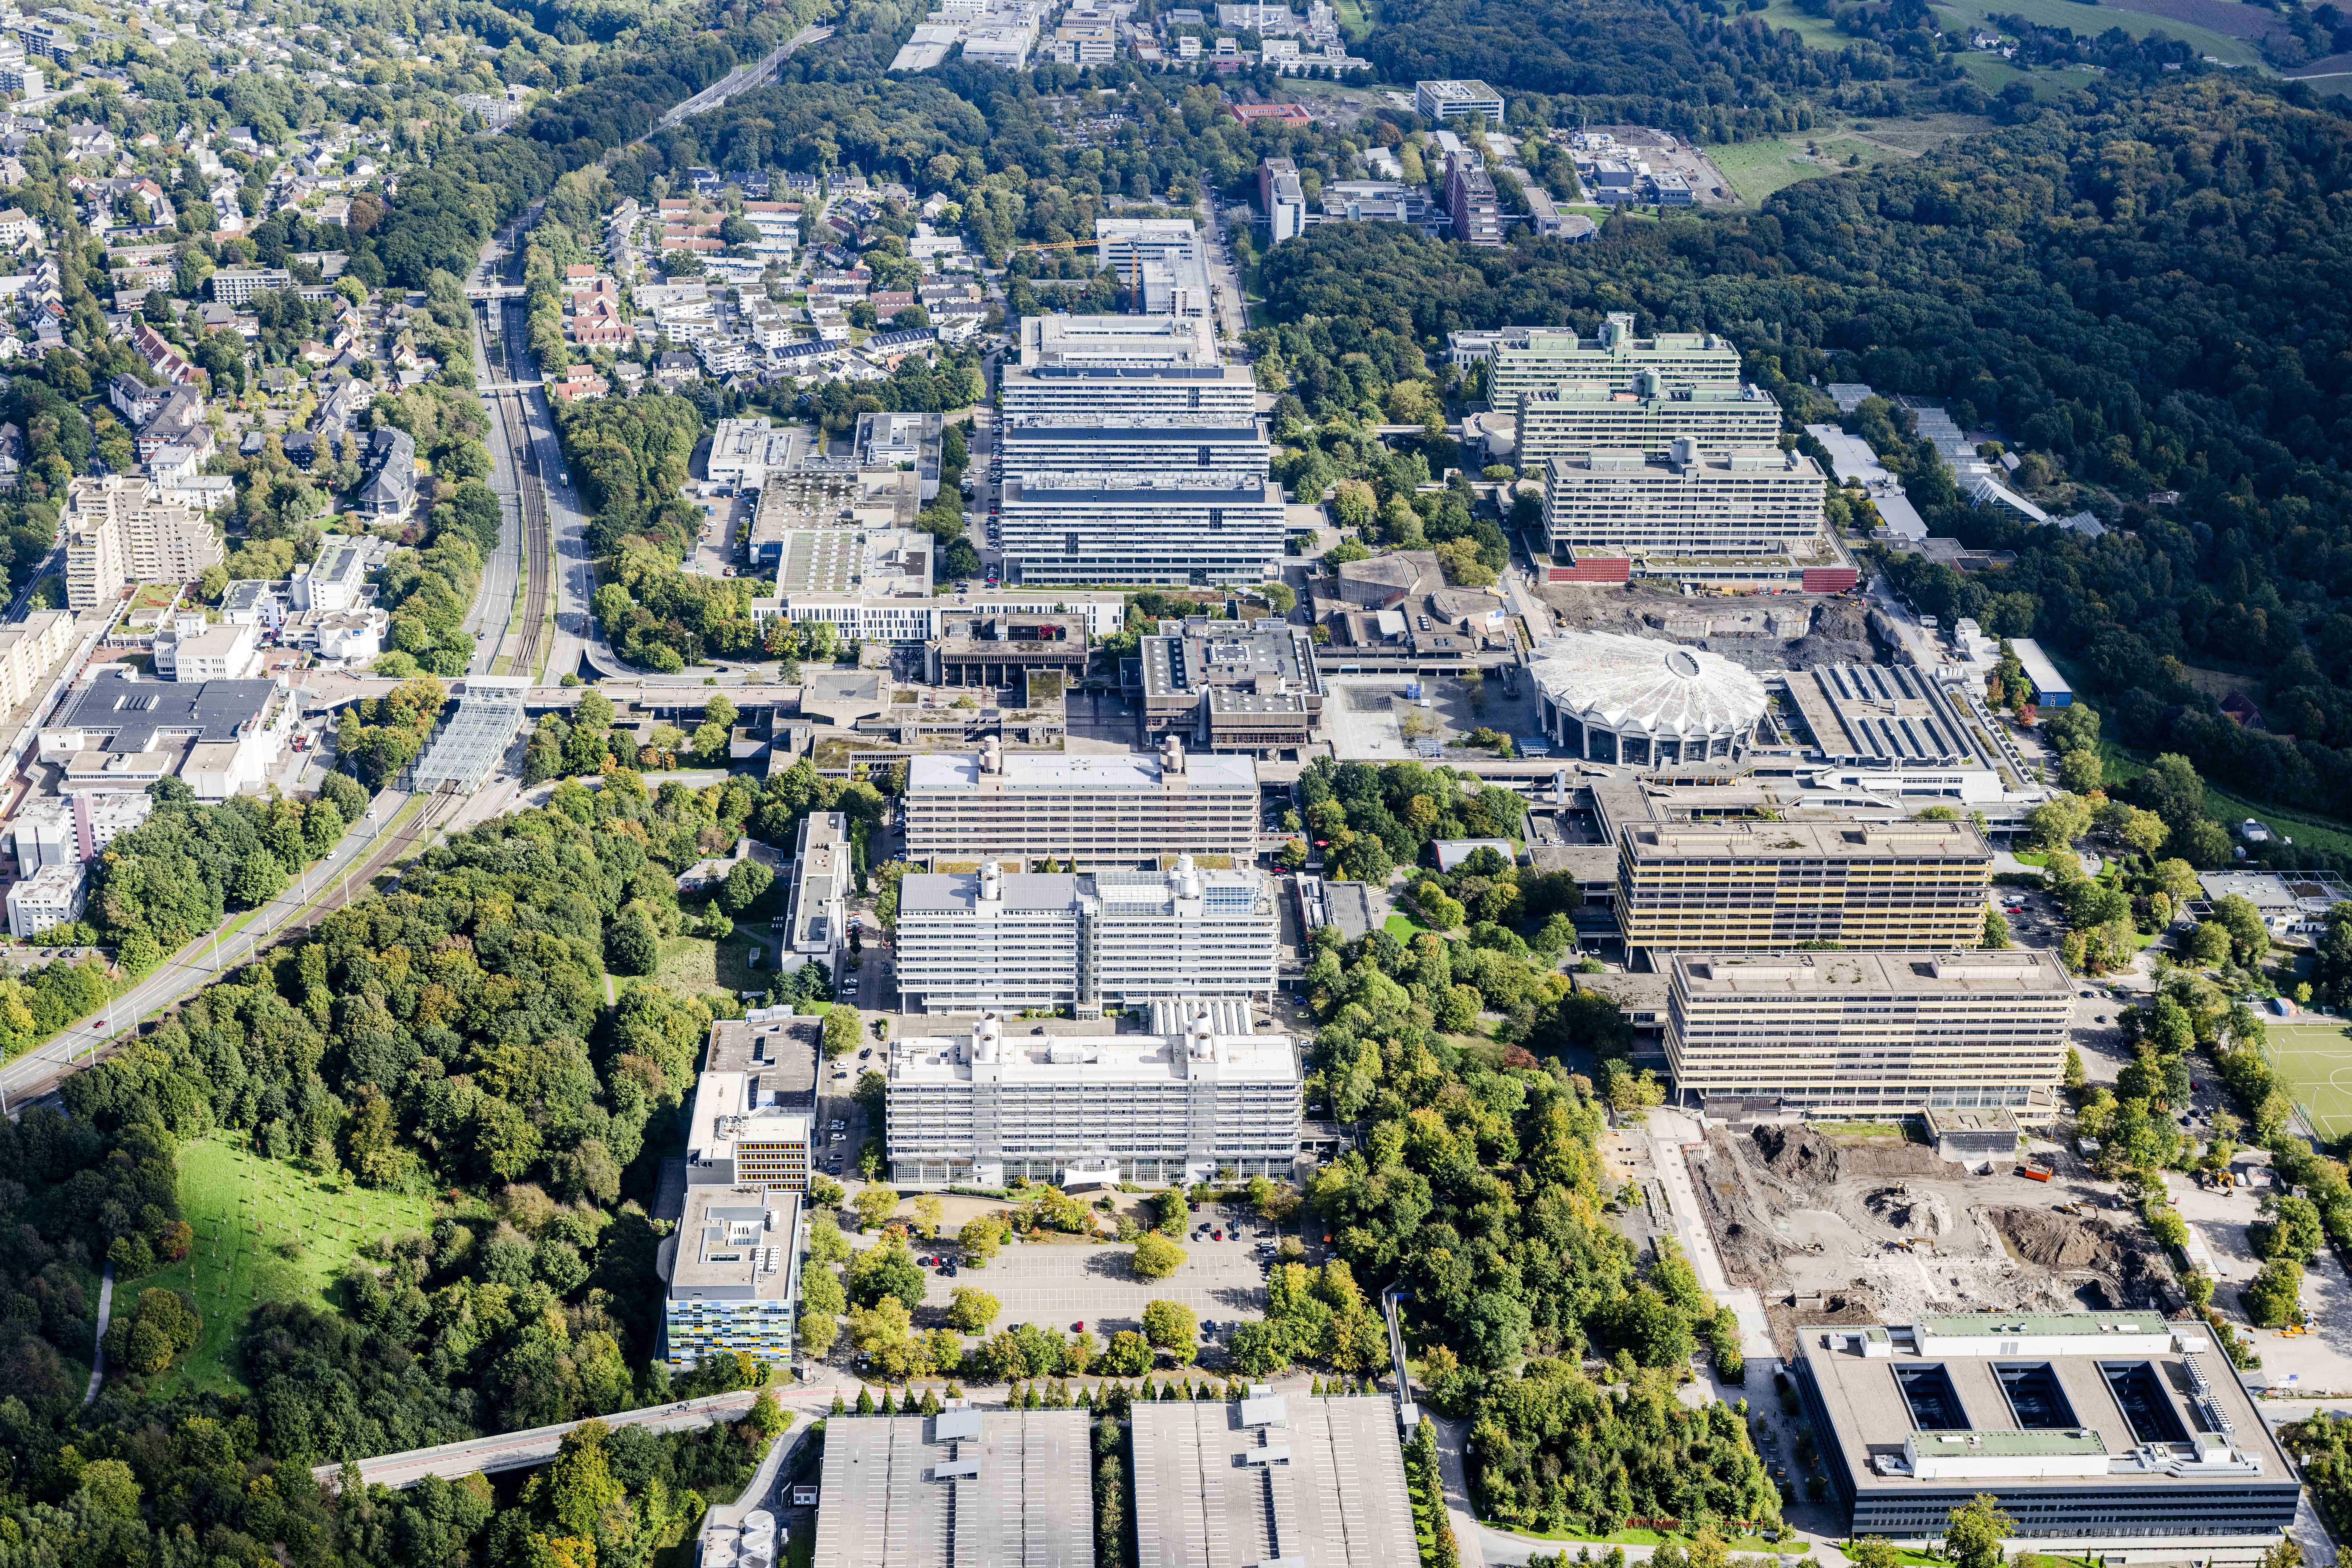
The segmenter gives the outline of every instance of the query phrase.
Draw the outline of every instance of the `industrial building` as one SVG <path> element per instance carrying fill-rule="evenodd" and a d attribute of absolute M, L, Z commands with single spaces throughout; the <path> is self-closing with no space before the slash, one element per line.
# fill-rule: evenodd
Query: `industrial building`
<path fill-rule="evenodd" d="M 1225 1173 L 1289 1179 L 1298 1153 L 1302 1107 L 1299 1058 L 1289 1036 L 1249 1033 L 1246 1004 L 1225 1002 L 1163 1005 L 1157 1012 L 1184 1014 L 1175 1033 L 1010 1037 L 992 1016 L 952 1037 L 902 1037 L 889 1047 L 886 1110 L 892 1183 L 898 1186 L 1003 1185 L 1014 1178 L 1066 1185 L 1091 1183 L 1192 1184 Z"/>
<path fill-rule="evenodd" d="M 1192 997 L 1268 998 L 1276 984 L 1279 925 L 1271 880 L 1255 869 L 1202 870 L 1181 856 L 1173 870 L 1005 874 L 992 861 L 975 874 L 909 874 L 901 880 L 898 930 L 898 981 L 904 1012 L 937 1014 L 1067 1007 L 1082 1017 L 1101 1016 L 1103 1009 Z"/>
<path fill-rule="evenodd" d="M 1619 389 L 1596 381 L 1529 390 L 1521 395 L 1517 406 L 1516 436 L 1518 462 L 1530 467 L 1594 448 L 1633 449 L 1654 460 L 1668 458 L 1677 438 L 1690 438 L 1700 450 L 1776 446 L 1780 430 L 1782 411 L 1769 393 L 1751 384 L 1668 385 L 1657 372 L 1640 372 L 1633 389 Z"/>
<path fill-rule="evenodd" d="M 1297 1564 L 1304 1568 L 1417 1568 L 1421 1563 L 1402 1456 L 1396 1405 L 1388 1396 L 1276 1394 L 1258 1384 L 1242 1401 L 1136 1403 L 1131 1411 L 1138 1568 L 1245 1568 L 1251 1564 Z"/>
<path fill-rule="evenodd" d="M 690 1185 L 759 1186 L 804 1193 L 808 1185 L 823 1018 L 795 1016 L 790 1007 L 753 1008 L 744 1020 L 723 1020 L 713 1024 L 688 1116 L 686 1159 Z"/>
<path fill-rule="evenodd" d="M 1162 620 L 1157 634 L 1139 639 L 1145 733 L 1154 738 L 1174 732 L 1195 747 L 1218 752 L 1248 752 L 1262 755 L 1307 745 L 1319 721 L 1326 695 L 1308 630 L 1272 617 L 1250 623 L 1188 616 L 1183 622 Z"/>
<path fill-rule="evenodd" d="M 1954 950 L 1938 952 L 1811 952 L 1731 957 L 1677 952 L 1671 957 L 1666 1047 L 1678 1102 L 1717 1114 L 1815 1114 L 1899 1117 L 1928 1110 L 2007 1109 L 2026 1121 L 2046 1121 L 2054 1110 L 2073 1009 L 2073 983 L 2051 954 L 2035 951 Z"/>
<path fill-rule="evenodd" d="M 1118 583 L 1186 585 L 1262 583 L 1275 571 L 1284 552 L 1286 527 L 1282 489 L 1261 469 L 1180 469 L 1146 473 L 1046 469 L 1004 477 L 996 527 L 1010 579 L 1024 585 Z"/>
<path fill-rule="evenodd" d="M 1967 821 L 1882 823 L 1811 816 L 1781 822 L 1631 823 L 1621 829 L 1617 913 L 1628 946 L 1657 952 L 1723 953 L 1792 950 L 1810 942 L 1836 942 L 1848 949 L 1896 952 L 1975 948 L 1981 942 L 1992 855 L 1978 827 Z"/>
<path fill-rule="evenodd" d="M 803 1238 L 801 1195 L 793 1191 L 753 1185 L 688 1185 L 679 1227 L 661 1247 L 667 1281 L 664 1328 L 667 1361 L 676 1369 L 690 1369 L 708 1357 L 740 1352 L 770 1363 L 790 1363 Z"/>
<path fill-rule="evenodd" d="M 1660 333 L 1645 340 L 1635 335 L 1632 313 L 1608 314 L 1597 338 L 1584 338 L 1570 328 L 1506 328 L 1466 345 L 1474 362 L 1482 357 L 1488 367 L 1487 399 L 1496 410 L 1514 411 L 1520 394 L 1571 384 L 1597 382 L 1617 390 L 1633 391 L 1643 372 L 1654 372 L 1666 387 L 1738 383 L 1741 378 L 1741 354 L 1734 344 L 1711 333 Z"/>
<path fill-rule="evenodd" d="M 2118 1565 L 2168 1563 L 2249 1565 L 2277 1542 L 2295 1515 L 2302 1481 L 2205 1325 L 2141 1311 L 2032 1314 L 1990 1311 L 1924 1318 L 1911 1325 L 1798 1327 L 1797 1383 L 1835 1496 L 1850 1516 L 1850 1534 L 1916 1547 L 1941 1540 L 1952 1510 L 1983 1493 L 2015 1521 L 2015 1547 Z"/>
<path fill-rule="evenodd" d="M 1558 555 L 1599 549 L 1664 556 L 1755 556 L 1793 552 L 1822 535 L 1826 491 L 1822 475 L 1809 457 L 1770 446 L 1704 450 L 1686 438 L 1676 438 L 1666 459 L 1652 460 L 1637 448 L 1599 448 L 1554 456 L 1547 463 L 1545 516 L 1550 548 Z"/>
<path fill-rule="evenodd" d="M 978 1409 L 963 1405 L 934 1415 L 834 1416 L 826 1424 L 812 1568 L 865 1568 L 967 1564 L 995 1568 L 1092 1568 L 1095 1561 L 1089 1414 L 1079 1409 Z"/>
<path fill-rule="evenodd" d="M 913 757 L 904 800 L 905 850 L 908 859 L 930 866 L 942 859 L 1027 861 L 1048 857 L 1087 867 L 1136 867 L 1181 854 L 1224 858 L 1225 865 L 1253 864 L 1256 851 L 1258 786 L 1255 762 L 1244 757 L 1189 756 L 1172 737 L 1156 755 L 1005 756 L 992 740 L 976 754 Z"/>
<path fill-rule="evenodd" d="M 1745 668 L 1716 653 L 1620 633 L 1577 631 L 1549 638 L 1535 648 L 1530 667 L 1545 731 L 1556 748 L 1582 759 L 1642 767 L 1738 758 L 1747 752 L 1768 705 L 1763 683 Z"/>

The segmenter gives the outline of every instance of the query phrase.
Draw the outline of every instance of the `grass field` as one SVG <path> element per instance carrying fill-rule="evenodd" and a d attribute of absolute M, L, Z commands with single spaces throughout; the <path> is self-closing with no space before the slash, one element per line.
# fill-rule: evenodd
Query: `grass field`
<path fill-rule="evenodd" d="M 384 1234 L 428 1226 L 437 1209 L 434 1200 L 356 1188 L 336 1193 L 303 1169 L 263 1159 L 240 1143 L 216 1137 L 187 1144 L 180 1152 L 178 1189 L 182 1210 L 196 1234 L 189 1258 L 136 1281 L 136 1287 L 189 1290 L 205 1322 L 201 1339 L 182 1365 L 159 1380 L 159 1392 L 177 1384 L 226 1392 L 240 1385 L 230 1367 L 235 1341 L 247 1315 L 261 1301 L 322 1300 L 325 1289 L 369 1242 Z M 118 1311 L 132 1303 L 118 1295 Z"/>
<path fill-rule="evenodd" d="M 664 942 L 655 979 L 663 988 L 680 997 L 693 997 L 720 991 L 731 996 L 744 990 L 765 989 L 770 972 L 750 968 L 749 952 L 755 942 L 765 949 L 772 945 L 740 931 L 722 943 L 705 937 L 683 936 Z"/>
<path fill-rule="evenodd" d="M 2260 54 L 2252 38 L 2239 37 L 2160 16 L 2141 13 L 2119 5 L 2083 5 L 2074 0 L 1965 0 L 1959 4 L 1939 3 L 1933 7 L 1945 31 L 1962 31 L 1979 25 L 1990 26 L 1989 18 L 1994 12 L 2015 16 L 2037 26 L 2069 28 L 2080 36 L 2092 37 L 2116 26 L 2137 38 L 2161 32 L 2227 64 L 2263 68 Z"/>
<path fill-rule="evenodd" d="M 2352 1128 L 2352 1030 L 2344 1019 L 2305 1015 L 2292 1019 L 2266 1018 L 2267 1049 L 2274 1070 L 2308 1117 L 2315 1132 L 2331 1142 Z"/>
<path fill-rule="evenodd" d="M 1849 154 L 1860 158 L 1856 167 L 1866 167 L 1904 155 L 1847 136 L 1827 132 L 1809 138 L 1820 150 L 1818 155 L 1809 151 L 1807 136 L 1764 140 L 1706 148 L 1705 153 L 1747 206 L 1759 206 L 1771 194 L 1801 181 L 1844 171 Z"/>

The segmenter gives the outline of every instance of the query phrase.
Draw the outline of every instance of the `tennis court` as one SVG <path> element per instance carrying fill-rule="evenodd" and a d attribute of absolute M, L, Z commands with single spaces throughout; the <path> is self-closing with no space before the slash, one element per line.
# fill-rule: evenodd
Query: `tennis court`
<path fill-rule="evenodd" d="M 2352 1129 L 2352 1032 L 2344 1019 L 2305 1015 L 2292 1019 L 2266 1018 L 2267 1048 L 2273 1068 L 2295 1101 L 2304 1108 L 2315 1132 L 2331 1143 Z"/>

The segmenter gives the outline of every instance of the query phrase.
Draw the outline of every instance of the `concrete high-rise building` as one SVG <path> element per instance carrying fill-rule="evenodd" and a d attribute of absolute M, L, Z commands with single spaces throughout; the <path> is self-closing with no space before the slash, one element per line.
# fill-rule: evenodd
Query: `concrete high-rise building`
<path fill-rule="evenodd" d="M 1666 387 L 1737 383 L 1741 379 L 1741 355 L 1735 345 L 1711 333 L 1660 333 L 1649 339 L 1635 337 L 1632 313 L 1611 313 L 1595 338 L 1583 338 L 1569 328 L 1507 328 L 1482 340 L 1488 370 L 1488 401 L 1497 411 L 1514 411 L 1520 394 L 1570 384 L 1597 382 L 1617 390 L 1633 391 L 1642 372 L 1655 372 Z"/>
<path fill-rule="evenodd" d="M 1753 385 L 1728 384 L 1670 387 L 1654 372 L 1643 372 L 1633 390 L 1619 390 L 1596 381 L 1527 392 L 1519 398 L 1516 440 L 1518 462 L 1529 466 L 1595 448 L 1631 448 L 1654 459 L 1668 457 L 1677 438 L 1690 438 L 1700 450 L 1776 446 L 1782 421 L 1779 405 L 1769 394 Z"/>
<path fill-rule="evenodd" d="M 1669 458 L 1654 462 L 1635 448 L 1598 448 L 1554 457 L 1547 464 L 1545 514 L 1549 546 L 1557 555 L 1597 551 L 1669 556 L 1755 556 L 1796 551 L 1821 536 L 1825 512 L 1825 481 L 1810 458 L 1769 446 L 1704 451 L 1687 440 L 1677 440 Z"/>
<path fill-rule="evenodd" d="M 1003 1184 L 1013 1177 L 1065 1184 L 1076 1182 L 1192 1183 L 1229 1171 L 1234 1178 L 1291 1176 L 1300 1143 L 1301 1081 L 1297 1052 L 1289 1037 L 1220 1031 L 1203 1006 L 1175 1033 L 1008 1037 L 992 1016 L 953 1037 L 904 1037 L 892 1044 L 887 1073 L 887 1140 L 894 1185 Z"/>
<path fill-rule="evenodd" d="M 1269 247 L 1301 236 L 1307 225 L 1308 211 L 1296 162 L 1287 158 L 1262 159 L 1258 177 L 1261 208 L 1269 224 Z"/>
<path fill-rule="evenodd" d="M 667 1356 L 673 1367 L 691 1368 L 707 1357 L 740 1352 L 772 1363 L 791 1362 L 803 1237 L 801 1198 L 797 1193 L 753 1185 L 689 1185 L 680 1226 L 666 1247 L 674 1247 L 665 1307 Z"/>
<path fill-rule="evenodd" d="M 1444 186 L 1447 207 L 1453 221 L 1453 237 L 1466 244 L 1496 247 L 1504 243 L 1504 226 L 1499 197 L 1482 160 L 1473 153 L 1459 153 L 1447 155 Z"/>
<path fill-rule="evenodd" d="M 1976 947 L 1981 942 L 1992 855 L 1979 831 L 1969 822 L 1876 822 L 1812 817 L 1789 822 L 1633 823 L 1621 829 L 1617 913 L 1628 946 L 1660 952 L 1722 953 L 1792 948 L 1826 941 L 1850 949 L 1902 952 Z"/>
<path fill-rule="evenodd" d="M 1255 425 L 1256 388 L 1249 369 L 1223 363 L 1210 321 L 1176 316 L 1034 316 L 1024 320 L 1021 362 L 1001 372 L 1002 416 L 1008 423 L 1038 415 L 1081 426 L 1107 416 L 1142 416 L 1191 417 L 1233 425 Z"/>
<path fill-rule="evenodd" d="M 1267 579 L 1283 555 L 1287 527 L 1281 487 L 1260 469 L 1184 469 L 1147 472 L 1044 469 L 1004 476 L 996 526 L 1011 580 L 1030 587 L 1046 584 L 1153 584 L 1171 585 L 1253 584 Z"/>
<path fill-rule="evenodd" d="M 1042 472 L 1160 473 L 1192 470 L 1244 473 L 1264 478 L 1270 467 L 1271 447 L 1255 419 L 1189 413 L 1104 415 L 1087 418 L 1064 415 L 1035 415 L 1001 421 L 996 435 L 996 454 L 1005 475 L 1024 475 Z"/>
<path fill-rule="evenodd" d="M 1137 868 L 1181 854 L 1224 858 L 1226 864 L 1246 866 L 1255 858 L 1259 797 L 1255 764 L 1248 757 L 1187 755 L 1181 742 L 1170 740 L 1156 755 L 1005 756 L 992 738 L 977 754 L 922 754 L 912 759 L 904 803 L 906 856 L 916 862 L 1057 859 L 1086 867 Z"/>
<path fill-rule="evenodd" d="M 2059 963 L 2042 952 L 1959 950 L 1926 952 L 1814 952 L 1738 957 L 1675 953 L 1671 957 L 1666 1048 L 1677 1097 L 1686 1106 L 1822 1114 L 1901 1116 L 1927 1110 L 2007 1109 L 2021 1118 L 2047 1120 L 2063 1074 L 2074 987 Z"/>
<path fill-rule="evenodd" d="M 901 1005 L 907 1012 L 955 1013 L 1071 1007 L 1079 1016 L 1100 1016 L 1102 1009 L 1196 997 L 1267 998 L 1276 985 L 1280 928 L 1272 885 L 1258 870 L 1201 870 L 1187 855 L 1171 870 L 1004 874 L 992 861 L 976 874 L 908 875 L 901 880 L 897 944 Z"/>
<path fill-rule="evenodd" d="M 723 1020 L 713 1025 L 688 1116 L 686 1159 L 689 1184 L 760 1186 L 806 1192 L 814 1137 L 815 1089 L 823 1019 L 794 1016 L 789 1007 L 753 1009 L 744 1020 Z"/>
<path fill-rule="evenodd" d="M 208 517 L 199 510 L 162 501 L 148 480 L 135 477 L 113 474 L 73 479 L 69 484 L 64 520 L 67 537 L 68 604 L 78 611 L 109 601 L 129 582 L 189 582 L 224 559 L 222 545 Z"/>

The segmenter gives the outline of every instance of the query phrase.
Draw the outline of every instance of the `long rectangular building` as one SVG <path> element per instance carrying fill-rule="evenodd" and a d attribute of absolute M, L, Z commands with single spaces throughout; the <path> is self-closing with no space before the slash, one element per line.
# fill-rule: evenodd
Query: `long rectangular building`
<path fill-rule="evenodd" d="M 2295 1516 L 2302 1482 L 2235 1373 L 2201 1323 L 2168 1321 L 2156 1311 L 2047 1314 L 1988 1311 L 1924 1318 L 1910 1325 L 1798 1327 L 1797 1384 L 1851 1534 L 1919 1547 L 1942 1538 L 1953 1510 L 1985 1493 L 2015 1522 L 2015 1545 L 2036 1552 L 2123 1564 L 2173 1563 L 2249 1565 L 2278 1542 Z"/>
<path fill-rule="evenodd" d="M 898 932 L 899 983 L 904 1011 L 932 1014 L 1072 1006 L 1080 1016 L 1099 1016 L 1103 1008 L 1192 997 L 1266 997 L 1276 984 L 1278 919 L 1269 879 L 1255 869 L 1202 871 L 1185 856 L 1174 870 L 1004 874 L 992 862 L 976 874 L 909 875 L 901 881 Z"/>
<path fill-rule="evenodd" d="M 1256 387 L 1248 367 L 1225 364 L 1215 342 L 1213 323 L 1204 318 L 1164 315 L 1032 317 L 1024 320 L 1021 363 L 1003 368 L 1001 379 L 1001 414 L 1007 423 L 1040 416 L 1079 426 L 1106 417 L 1148 416 L 1216 421 L 1233 426 L 1255 424 Z"/>
<path fill-rule="evenodd" d="M 1670 454 L 1677 438 L 1690 438 L 1702 449 L 1775 446 L 1782 420 L 1778 403 L 1760 387 L 1733 384 L 1668 387 L 1653 372 L 1643 372 L 1634 389 L 1621 390 L 1595 381 L 1527 392 L 1520 400 L 1517 426 L 1518 461 L 1530 466 L 1596 448 L 1630 448 L 1661 460 Z"/>
<path fill-rule="evenodd" d="M 1676 1092 L 1684 1104 L 1819 1113 L 1904 1115 L 1927 1110 L 2007 1108 L 2022 1115 L 2048 1114 L 2063 1069 L 2074 985 L 2049 954 L 2036 952 L 1820 952 L 1740 957 L 1675 953 L 1671 959 L 1665 1043 Z"/>
<path fill-rule="evenodd" d="M 1194 469 L 1266 474 L 1272 448 L 1255 419 L 1237 420 L 1228 416 L 1183 414 L 1107 415 L 1090 418 L 1043 414 L 1003 421 L 997 432 L 997 454 L 1007 475 L 1058 470 L 1116 473 L 1155 473 Z"/>
<path fill-rule="evenodd" d="M 1289 1178 L 1298 1153 L 1302 1109 L 1300 1063 L 1295 1044 L 1287 1036 L 1218 1032 L 1204 1004 L 1182 1033 L 1005 1037 L 1001 1021 L 986 1016 L 955 1037 L 906 1037 L 892 1043 L 887 1072 L 886 1114 L 893 1184 L 901 1187 L 963 1184 L 999 1187 L 1014 1178 L 1066 1184 L 1075 1182 L 1197 1183 L 1218 1174 Z"/>
<path fill-rule="evenodd" d="M 1278 1563 L 1307 1568 L 1417 1568 L 1421 1563 L 1405 1479 L 1394 1402 L 1384 1396 L 1328 1397 L 1270 1394 L 1261 1385 L 1239 1402 L 1136 1403 L 1131 1411 L 1139 1568 L 1243 1568 Z"/>
<path fill-rule="evenodd" d="M 1653 461 L 1636 448 L 1600 448 L 1555 456 L 1548 460 L 1545 512 L 1551 550 L 1560 555 L 1593 551 L 1623 551 L 1644 555 L 1748 557 L 1788 552 L 1821 536 L 1827 493 L 1822 475 L 1810 458 L 1773 447 L 1747 447 L 1710 452 L 1679 439 L 1667 459 Z"/>
<path fill-rule="evenodd" d="M 1975 947 L 1981 941 L 1992 854 L 1977 827 L 1965 821 L 1884 823 L 1815 818 L 1783 822 L 1633 823 L 1622 829 L 1617 900 L 1620 924 L 1629 946 L 1656 952 L 1726 953 L 1796 948 L 1808 942 L 1834 942 L 1852 949 L 1902 952 Z"/>
<path fill-rule="evenodd" d="M 906 854 L 916 862 L 1066 859 L 1085 867 L 1136 867 L 1181 854 L 1224 858 L 1228 866 L 1253 864 L 1256 848 L 1258 787 L 1255 761 L 1243 756 L 1187 756 L 1181 743 L 1171 741 L 1158 755 L 1005 756 L 990 742 L 978 755 L 928 755 L 912 758 L 905 799 Z"/>
<path fill-rule="evenodd" d="M 816 1108 L 817 1060 L 824 1022 L 818 1017 L 799 1017 L 788 1007 L 753 1008 L 744 1020 L 722 1020 L 712 1025 L 704 1064 L 688 1110 L 686 1162 L 689 1185 L 730 1187 L 740 1185 L 804 1192 L 808 1184 Z"/>
<path fill-rule="evenodd" d="M 1043 469 L 1004 478 L 997 529 L 1010 577 L 1025 586 L 1107 583 L 1183 585 L 1260 583 L 1272 574 L 1283 555 L 1286 531 L 1282 490 L 1264 471 L 1246 468 L 1135 471 Z"/>
<path fill-rule="evenodd" d="M 1087 1411 L 961 1408 L 934 1415 L 834 1416 L 826 1424 L 812 1568 L 1092 1568 L 1095 1563 L 1089 1419 Z"/>
<path fill-rule="evenodd" d="M 1511 328 L 1503 330 L 1486 349 L 1489 404 L 1498 411 L 1514 411 L 1521 394 L 1574 383 L 1599 382 L 1614 389 L 1632 390 L 1643 372 L 1655 373 L 1668 386 L 1737 382 L 1741 378 L 1741 354 L 1735 345 L 1711 333 L 1660 333 L 1649 339 L 1635 337 L 1632 313 L 1608 314 L 1597 337 L 1586 339 L 1569 328 Z"/>

